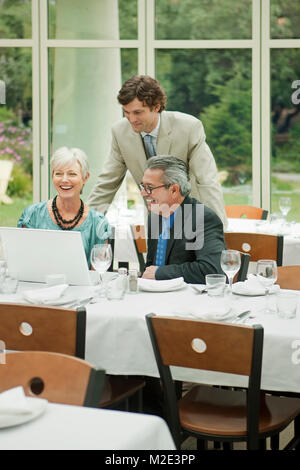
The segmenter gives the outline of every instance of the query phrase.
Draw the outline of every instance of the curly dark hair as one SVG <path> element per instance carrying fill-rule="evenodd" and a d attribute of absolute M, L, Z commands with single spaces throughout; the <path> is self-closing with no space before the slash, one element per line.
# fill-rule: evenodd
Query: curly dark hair
<path fill-rule="evenodd" d="M 152 110 L 158 103 L 160 106 L 159 113 L 165 109 L 166 105 L 167 98 L 166 94 L 160 85 L 158 81 L 149 76 L 145 75 L 134 75 L 124 83 L 118 94 L 117 99 L 121 105 L 126 105 L 132 101 L 136 98 L 148 106 Z"/>

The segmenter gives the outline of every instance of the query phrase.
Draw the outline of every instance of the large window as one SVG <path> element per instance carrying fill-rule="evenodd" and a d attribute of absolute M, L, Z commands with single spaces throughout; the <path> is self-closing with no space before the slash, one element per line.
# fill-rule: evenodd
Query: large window
<path fill-rule="evenodd" d="M 32 52 L 31 1 L 1 1 L 0 2 L 0 72 L 1 88 L 0 121 L 0 225 L 14 225 L 25 207 L 33 201 L 33 181 L 32 177 L 33 171 L 32 160 L 33 156 L 32 123 L 33 116 L 32 109 Z M 4 37 L 7 41 L 1 41 Z"/>
<path fill-rule="evenodd" d="M 299 95 L 295 83 L 300 80 L 300 3 L 290 0 L 151 0 L 0 0 L 0 78 L 6 86 L 6 104 L 0 104 L 0 160 L 13 161 L 13 173 L 6 183 L 5 196 L 0 205 L 0 225 L 14 225 L 23 207 L 32 201 L 45 200 L 52 194 L 49 161 L 52 152 L 60 145 L 79 146 L 88 153 L 92 175 L 83 197 L 87 196 L 102 167 L 110 146 L 112 124 L 123 115 L 115 97 L 123 81 L 136 73 L 144 73 L 157 77 L 169 95 L 167 109 L 189 113 L 202 120 L 209 145 L 217 162 L 225 203 L 241 203 L 258 205 L 272 212 L 279 211 L 278 199 L 285 194 L 292 198 L 292 207 L 288 219 L 300 221 L 300 191 L 298 154 L 300 129 L 299 104 L 291 98 Z M 139 201 L 137 188 L 128 175 L 127 194 L 131 204 Z"/>

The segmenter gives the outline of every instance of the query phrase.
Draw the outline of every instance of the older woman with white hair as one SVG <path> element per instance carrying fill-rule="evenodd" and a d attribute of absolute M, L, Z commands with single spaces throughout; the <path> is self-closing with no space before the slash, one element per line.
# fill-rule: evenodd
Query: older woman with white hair
<path fill-rule="evenodd" d="M 83 188 L 89 177 L 88 164 L 88 160 L 86 154 L 81 150 L 77 148 L 60 147 L 53 155 L 50 162 L 50 166 L 53 184 L 56 190 L 57 194 L 54 198 L 47 201 L 36 203 L 29 206 L 24 210 L 18 222 L 18 227 L 58 230 L 75 230 L 81 232 L 83 242 L 88 263 L 90 266 L 90 254 L 92 249 L 95 244 L 105 243 L 108 238 L 111 234 L 111 230 L 107 220 L 104 215 L 88 207 L 80 198 Z"/>

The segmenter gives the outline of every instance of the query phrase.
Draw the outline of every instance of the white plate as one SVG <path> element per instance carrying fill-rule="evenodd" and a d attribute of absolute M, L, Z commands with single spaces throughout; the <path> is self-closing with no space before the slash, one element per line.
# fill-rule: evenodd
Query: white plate
<path fill-rule="evenodd" d="M 143 291 L 152 292 L 166 292 L 175 291 L 181 289 L 186 286 L 185 282 L 183 280 L 177 283 L 173 283 L 167 280 L 168 281 L 160 280 L 162 281 L 157 280 L 157 281 L 153 280 L 139 279 L 138 281 L 139 289 Z"/>
<path fill-rule="evenodd" d="M 35 398 L 31 397 L 25 397 L 26 401 L 29 403 L 31 410 L 29 413 L 22 413 L 17 414 L 13 413 L 9 414 L 0 413 L 0 428 L 4 428 L 19 425 L 35 419 L 44 413 L 47 407 L 48 401 L 44 399 Z"/>
<path fill-rule="evenodd" d="M 43 302 L 43 305 L 56 306 L 60 306 L 65 305 L 70 303 L 74 303 L 78 298 L 78 296 L 73 294 L 64 294 L 58 299 L 54 300 L 50 300 L 46 302 Z"/>
<path fill-rule="evenodd" d="M 252 296 L 256 297 L 254 296 L 263 296 L 266 294 L 262 292 L 253 293 L 243 292 L 242 291 L 234 292 L 234 291 L 233 289 L 233 294 L 237 295 L 248 296 L 252 297 Z"/>

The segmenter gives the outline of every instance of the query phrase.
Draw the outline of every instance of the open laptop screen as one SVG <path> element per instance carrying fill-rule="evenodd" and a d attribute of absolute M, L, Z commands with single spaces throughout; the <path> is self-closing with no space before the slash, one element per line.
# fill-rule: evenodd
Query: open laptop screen
<path fill-rule="evenodd" d="M 0 235 L 3 246 L 4 255 L 8 265 L 9 272 L 17 274 L 20 281 L 45 282 L 45 276 L 48 274 L 65 274 L 67 283 L 71 285 L 92 285 L 91 278 L 80 232 L 74 231 L 64 231 L 37 229 L 6 227 L 0 227 Z"/>

